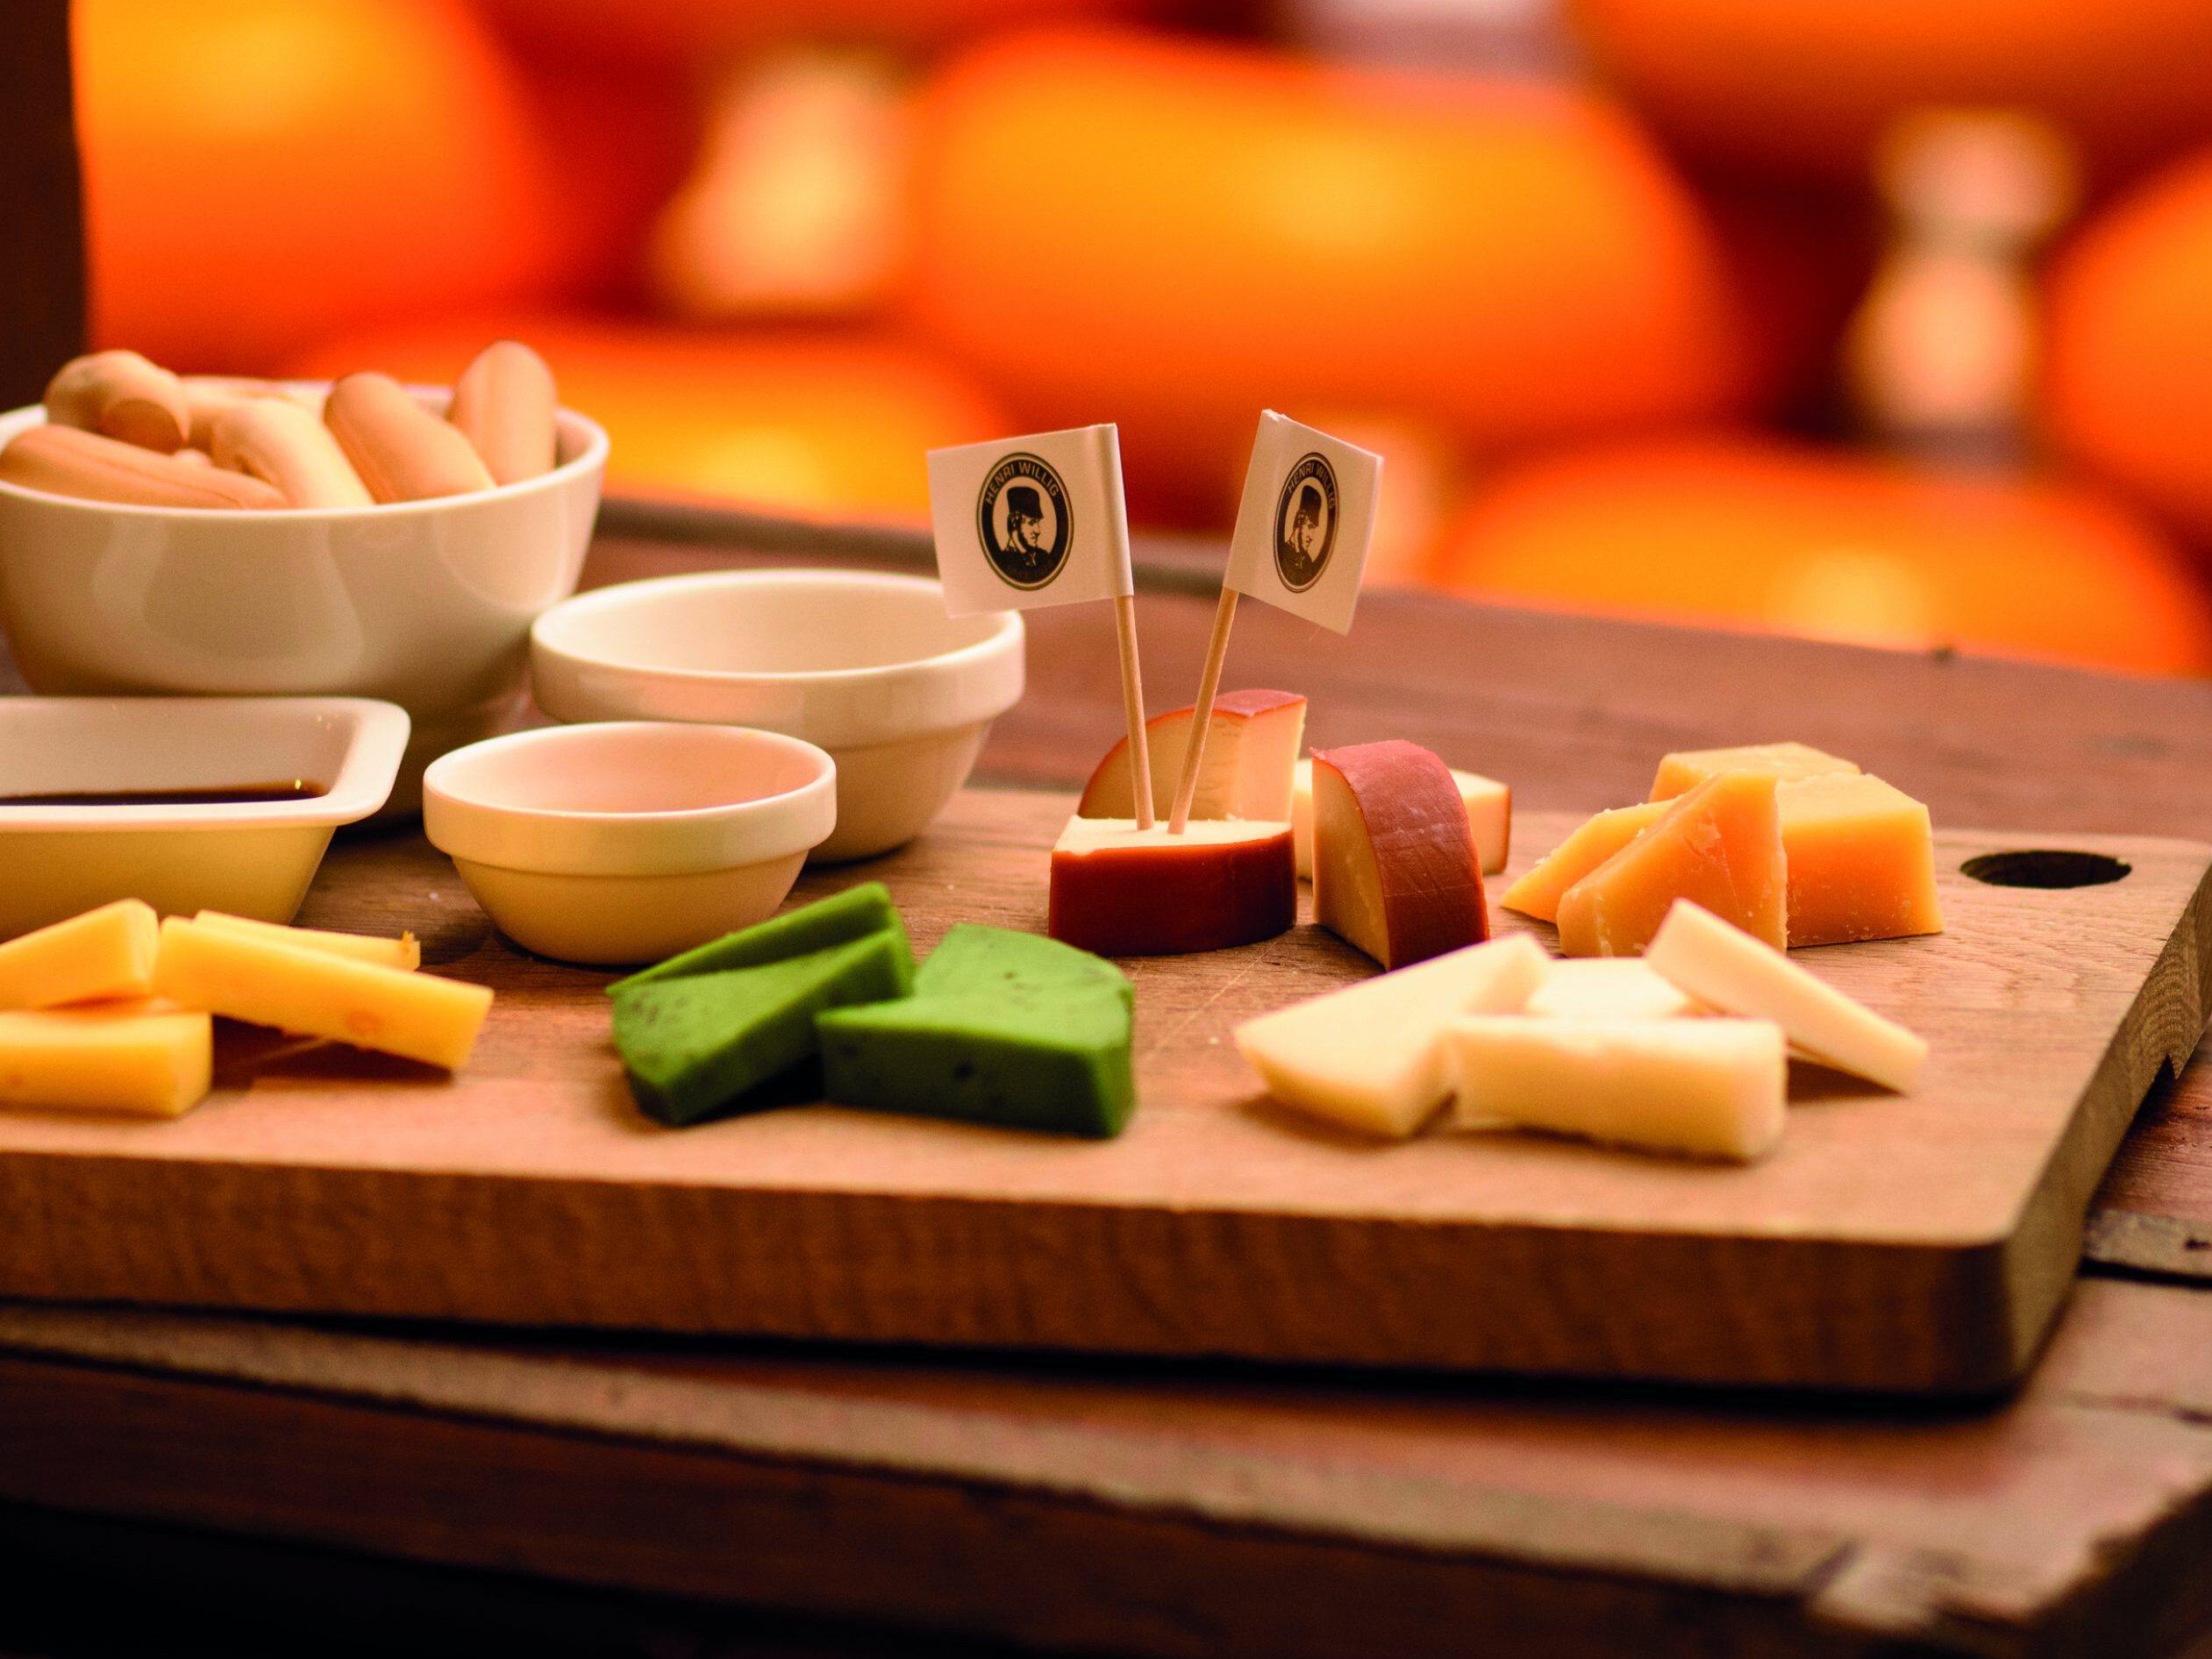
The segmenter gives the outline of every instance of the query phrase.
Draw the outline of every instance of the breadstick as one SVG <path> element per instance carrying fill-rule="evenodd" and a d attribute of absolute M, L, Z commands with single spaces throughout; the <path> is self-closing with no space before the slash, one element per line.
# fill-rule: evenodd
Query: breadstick
<path fill-rule="evenodd" d="M 369 507 L 373 499 L 330 431 L 315 416 L 282 397 L 253 397 L 244 400 L 214 421 L 210 452 L 218 466 L 263 480 L 281 491 L 288 505 L 296 508 Z"/>
<path fill-rule="evenodd" d="M 140 446 L 72 427 L 49 424 L 26 428 L 0 451 L 0 479 L 23 488 L 83 499 L 144 506 L 210 509 L 275 509 L 286 505 L 282 495 L 260 480 L 204 465 L 193 465 Z"/>
<path fill-rule="evenodd" d="M 79 357 L 64 365 L 46 388 L 44 402 L 49 422 L 101 434 L 163 454 L 184 446 L 190 429 L 189 414 L 180 378 L 132 351 L 111 350 Z"/>
<path fill-rule="evenodd" d="M 189 443 L 204 451 L 211 446 L 213 424 L 223 415 L 247 402 L 276 398 L 296 405 L 320 420 L 324 395 L 265 380 L 235 376 L 186 375 L 180 379 L 190 419 Z"/>
<path fill-rule="evenodd" d="M 515 340 L 500 340 L 485 347 L 455 382 L 450 421 L 468 440 L 496 482 L 503 485 L 544 474 L 555 466 L 557 397 L 553 375 L 545 360 L 529 346 Z"/>
<path fill-rule="evenodd" d="M 461 432 L 420 405 L 390 375 L 360 372 L 336 381 L 325 402 L 325 421 L 374 498 L 381 502 L 425 499 L 491 488 L 495 481 Z"/>

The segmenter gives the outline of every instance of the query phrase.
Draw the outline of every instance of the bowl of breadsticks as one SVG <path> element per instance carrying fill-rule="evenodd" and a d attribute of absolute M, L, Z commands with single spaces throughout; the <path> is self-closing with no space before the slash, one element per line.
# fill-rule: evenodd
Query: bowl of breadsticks
<path fill-rule="evenodd" d="M 609 442 L 596 423 L 559 405 L 552 373 L 527 345 L 502 340 L 482 352 L 452 388 L 403 385 L 380 373 L 354 374 L 326 384 L 175 374 L 128 351 L 78 358 L 57 374 L 42 404 L 0 415 L 0 621 L 25 681 L 40 694 L 348 694 L 386 699 L 409 710 L 415 733 L 388 812 L 417 808 L 421 769 L 439 753 L 495 732 L 510 721 L 523 694 L 530 626 L 540 612 L 574 592 L 596 516 Z"/>

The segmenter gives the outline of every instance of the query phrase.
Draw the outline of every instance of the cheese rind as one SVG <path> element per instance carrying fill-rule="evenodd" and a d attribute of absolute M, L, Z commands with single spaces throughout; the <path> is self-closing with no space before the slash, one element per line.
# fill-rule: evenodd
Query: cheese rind
<path fill-rule="evenodd" d="M 1252 943 L 1286 932 L 1296 920 L 1296 886 L 1289 823 L 1193 819 L 1181 834 L 1170 834 L 1164 822 L 1141 831 L 1129 820 L 1095 820 L 1072 818 L 1053 849 L 1050 867 L 1047 931 L 1053 939 L 1104 956 L 1177 954 Z"/>
<path fill-rule="evenodd" d="M 1389 969 L 1425 959 L 1488 938 L 1489 926 L 1483 885 L 1464 808 L 1447 767 L 1431 751 L 1400 739 L 1321 751 L 1314 757 L 1315 827 L 1314 919 Z"/>
<path fill-rule="evenodd" d="M 1479 868 L 1485 876 L 1503 871 L 1510 853 L 1511 801 L 1509 786 L 1481 775 L 1454 768 L 1450 770 L 1466 812 L 1470 832 L 1475 844 Z M 1299 758 L 1295 764 L 1291 813 L 1298 876 L 1309 881 L 1313 872 L 1313 761 L 1310 756 Z"/>
<path fill-rule="evenodd" d="M 0 1013 L 0 1106 L 39 1109 L 89 1110 L 172 1118 L 182 1115 L 207 1094 L 211 1079 L 211 1019 L 208 1014 L 160 1002 L 136 1000 L 75 1008 Z"/>
<path fill-rule="evenodd" d="M 1250 822 L 1288 822 L 1291 816 L 1293 770 L 1303 732 L 1308 700 L 1297 694 L 1266 688 L 1219 693 L 1213 708 L 1190 813 L 1193 819 L 1237 818 Z M 1146 744 L 1156 810 L 1164 817 L 1178 786 L 1195 713 L 1195 705 L 1156 716 L 1145 723 Z M 1125 736 L 1109 750 L 1088 781 L 1078 807 L 1078 816 L 1095 819 L 1132 819 L 1136 809 Z"/>
<path fill-rule="evenodd" d="M 1561 896 L 1557 917 L 1561 952 L 1568 956 L 1627 955 L 1641 952 L 1676 898 L 1689 897 L 1780 949 L 1787 943 L 1787 872 L 1774 779 L 1762 773 L 1730 772 L 1715 776 L 1675 800 L 1655 823 Z"/>
<path fill-rule="evenodd" d="M 1830 774 L 1859 773 L 1859 765 L 1801 743 L 1780 742 L 1668 753 L 1660 761 L 1650 796 L 1651 801 L 1672 800 L 1712 777 L 1729 771 L 1754 771 L 1783 781 Z"/>
<path fill-rule="evenodd" d="M 1794 947 L 1941 932 L 1944 925 L 1937 890 L 1931 825 L 1928 808 L 1879 778 L 1859 773 L 1836 773 L 1782 783 L 1776 793 L 1788 869 L 1788 935 Z"/>
<path fill-rule="evenodd" d="M 1461 1014 L 1516 1010 L 1543 979 L 1549 960 L 1541 947 L 1525 935 L 1516 935 L 1437 957 L 1244 1022 L 1233 1032 L 1238 1049 L 1281 1103 L 1361 1132 L 1401 1138 L 1417 1131 L 1450 1094 L 1450 1082 L 1443 1040 L 1445 1028 Z"/>
<path fill-rule="evenodd" d="M 1787 1061 L 1782 1030 L 1770 1021 L 1730 1018 L 1689 1020 L 1546 1020 L 1511 1015 L 1479 1015 L 1452 1021 L 1445 1038 L 1457 1096 L 1452 1119 L 1459 1128 L 1531 1128 L 1652 1150 L 1750 1161 L 1772 1150 L 1784 1125 Z"/>
<path fill-rule="evenodd" d="M 457 1071 L 465 1064 L 494 998 L 489 987 L 360 961 L 281 941 L 173 916 L 163 921 L 153 986 L 158 993 L 184 1006 L 299 1035 L 323 1038 Z"/>
<path fill-rule="evenodd" d="M 224 930 L 273 940 L 406 972 L 420 967 L 420 944 L 410 932 L 403 932 L 398 938 L 293 927 L 203 909 L 194 916 L 195 922 Z"/>
<path fill-rule="evenodd" d="M 1910 1031 L 1875 1014 L 1780 953 L 1685 900 L 1673 906 L 1645 952 L 1645 962 L 1700 1001 L 1733 1015 L 1774 1020 L 1797 1048 L 1823 1063 L 1902 1093 L 1912 1089 L 1928 1052 L 1928 1043 Z"/>
<path fill-rule="evenodd" d="M 1545 922 L 1556 922 L 1559 900 L 1566 891 L 1622 850 L 1665 814 L 1670 802 L 1653 801 L 1598 812 L 1573 830 L 1569 837 L 1509 887 L 1500 901 L 1508 908 Z"/>
<path fill-rule="evenodd" d="M 1701 1012 L 1699 1005 L 1678 987 L 1637 958 L 1589 958 L 1551 962 L 1544 979 L 1531 994 L 1523 1011 L 1532 1016 L 1579 1019 L 1683 1018 Z"/>
<path fill-rule="evenodd" d="M 158 947 L 159 921 L 153 908 L 136 898 L 118 901 L 0 943 L 0 1009 L 34 1009 L 92 1000 L 145 996 L 151 989 Z"/>

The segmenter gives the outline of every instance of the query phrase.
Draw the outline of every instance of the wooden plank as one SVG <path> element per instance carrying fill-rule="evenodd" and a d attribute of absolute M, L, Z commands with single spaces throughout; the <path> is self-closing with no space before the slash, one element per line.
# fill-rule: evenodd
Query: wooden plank
<path fill-rule="evenodd" d="M 17 0 L 0 10 L 0 151 L 7 159 L 0 173 L 0 409 L 38 401 L 47 381 L 64 361 L 82 349 L 86 314 L 86 281 L 70 58 L 68 0 Z"/>
<path fill-rule="evenodd" d="M 567 1352 L 173 1314 L 0 1307 L 0 1495 L 554 1576 L 567 1581 L 906 1620 L 1038 1642 L 1170 1655 L 1651 1651 L 1657 1628 L 1697 1629 L 1707 1651 L 2159 1653 L 2212 1610 L 2185 1561 L 2212 1545 L 2212 1428 L 2163 1395 L 2173 1383 L 2202 1405 L 2212 1299 L 2115 1282 L 2085 1285 L 2027 1395 L 2001 1413 L 1630 1396 L 1609 1390 L 1351 1386 L 1340 1379 L 1138 1367 L 1099 1379 L 1064 1367 L 617 1342 Z"/>
<path fill-rule="evenodd" d="M 432 961 L 502 994 L 466 1079 L 271 1040 L 228 1069 L 217 1100 L 175 1124 L 15 1114 L 0 1121 L 0 1287 L 6 1294 L 537 1323 L 1903 1389 L 1989 1389 L 2025 1366 L 2073 1273 L 2085 1201 L 2151 1075 L 2201 1031 L 2206 847 L 2137 838 L 2093 840 L 2134 865 L 2126 881 L 2066 894 L 1984 886 L 1956 870 L 2006 837 L 1940 837 L 1948 934 L 1821 952 L 1835 983 L 1928 1033 L 1936 1049 L 1922 1090 L 1901 1099 L 1809 1072 L 1780 1152 L 1752 1170 L 1682 1164 L 1529 1136 L 1436 1136 L 1382 1149 L 1309 1126 L 1266 1102 L 1225 1037 L 1232 1022 L 1368 972 L 1356 953 L 1310 926 L 1250 951 L 1138 962 L 1140 1114 L 1130 1134 L 1104 1146 L 812 1107 L 669 1133 L 634 1114 L 607 1045 L 602 975 L 524 958 L 494 936 L 446 865 L 414 837 L 385 837 L 336 856 L 303 920 L 370 931 L 416 928 Z M 879 865 L 924 948 L 955 919 L 1040 927 L 1045 854 L 1070 799 L 971 792 L 924 842 Z M 1523 865 L 1569 826 L 1539 815 L 1523 827 Z M 810 892 L 850 882 L 839 871 L 807 879 Z"/>

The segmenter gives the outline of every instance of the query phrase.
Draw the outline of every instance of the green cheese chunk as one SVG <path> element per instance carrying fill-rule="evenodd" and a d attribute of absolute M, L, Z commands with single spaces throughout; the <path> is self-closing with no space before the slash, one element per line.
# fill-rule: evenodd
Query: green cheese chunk
<path fill-rule="evenodd" d="M 1055 941 L 994 928 L 955 927 L 916 976 L 914 994 L 904 1000 L 828 1010 L 816 1017 L 825 1099 L 847 1106 L 1104 1138 L 1119 1134 L 1135 1107 L 1131 1043 L 1132 991 L 1125 977 L 1110 963 Z"/>
<path fill-rule="evenodd" d="M 818 951 L 879 932 L 894 933 L 911 965 L 911 953 L 903 922 L 882 883 L 868 882 L 697 947 L 608 986 L 610 995 L 646 984 L 755 966 Z"/>
<path fill-rule="evenodd" d="M 631 986 L 614 998 L 613 1034 L 638 1104 L 647 1115 L 678 1127 L 793 1100 L 786 1075 L 812 1061 L 817 1052 L 815 1015 L 828 1008 L 905 997 L 913 986 L 910 953 L 903 931 L 883 931 L 779 961 Z"/>

